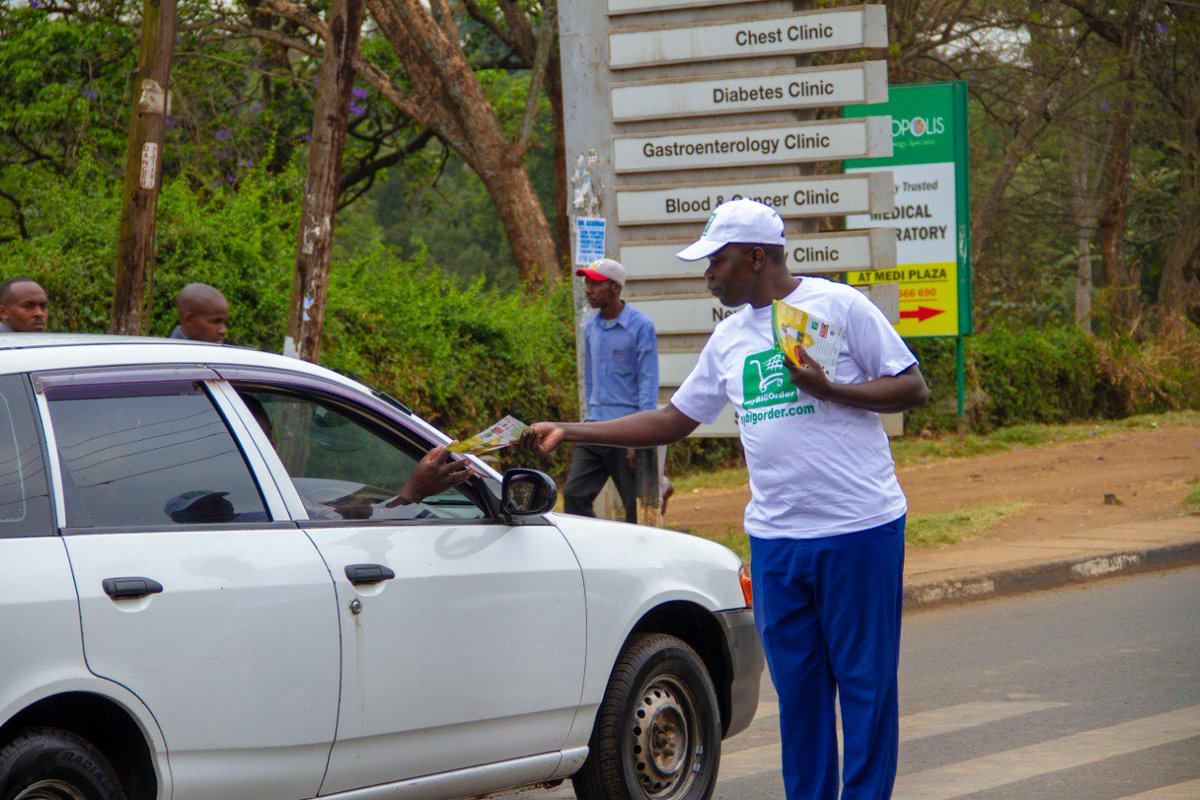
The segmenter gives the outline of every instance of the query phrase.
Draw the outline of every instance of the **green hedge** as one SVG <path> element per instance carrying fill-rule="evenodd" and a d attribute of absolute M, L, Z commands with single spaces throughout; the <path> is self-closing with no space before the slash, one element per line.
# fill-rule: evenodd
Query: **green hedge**
<path fill-rule="evenodd" d="M 487 289 L 481 279 L 467 283 L 444 272 L 421 251 L 409 259 L 379 244 L 341 247 L 332 268 L 322 362 L 353 373 L 399 397 L 452 434 L 467 435 L 506 413 L 526 419 L 573 419 L 578 415 L 571 299 L 568 285 L 541 291 Z M 981 432 L 1016 423 L 1057 422 L 1200 406 L 1200 333 L 1187 321 L 1167 319 L 1143 327 L 1144 340 L 1089 335 L 1070 325 L 1015 329 L 1000 326 L 968 339 L 967 404 L 971 428 Z M 158 258 L 148 310 L 148 331 L 164 336 L 175 322 L 171 298 L 189 280 L 220 286 L 232 303 L 231 337 L 239 343 L 278 352 L 283 339 L 294 254 L 301 174 L 295 166 L 279 176 L 252 171 L 235 186 L 210 186 L 185 177 L 166 183 L 159 203 Z M 119 187 L 114 180 L 85 161 L 69 179 L 41 186 L 29 239 L 0 244 L 0 279 L 24 273 L 42 282 L 51 296 L 51 330 L 102 332 L 108 325 Z M 932 403 L 908 415 L 908 431 L 955 429 L 954 343 L 942 340 L 911 341 L 932 389 Z M 684 443 L 671 449 L 671 470 L 716 466 L 736 461 L 741 454 L 735 439 Z M 561 470 L 561 456 L 548 466 Z"/>
<path fill-rule="evenodd" d="M 1016 330 L 1000 326 L 967 339 L 966 382 L 966 406 L 970 429 L 981 432 L 1020 423 L 1058 423 L 1091 418 L 1117 418 L 1134 414 L 1200 407 L 1200 331 L 1184 320 L 1163 320 L 1154 336 L 1141 341 L 1111 336 L 1096 337 L 1068 324 Z M 956 428 L 956 401 L 953 341 L 915 340 L 909 343 L 920 361 L 933 395 L 929 406 L 909 413 L 906 426 L 909 432 L 947 430 Z"/>

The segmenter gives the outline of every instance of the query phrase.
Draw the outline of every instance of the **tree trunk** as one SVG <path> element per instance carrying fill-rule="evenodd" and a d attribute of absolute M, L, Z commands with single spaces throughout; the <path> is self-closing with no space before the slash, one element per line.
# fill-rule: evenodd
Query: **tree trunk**
<path fill-rule="evenodd" d="M 1167 251 L 1157 298 L 1160 305 L 1179 311 L 1200 321 L 1200 271 L 1197 266 L 1200 259 L 1200 108 L 1193 101 L 1192 116 L 1181 120 L 1180 148 L 1181 152 L 1180 180 L 1181 184 L 1179 201 L 1180 213 L 1173 237 Z"/>
<path fill-rule="evenodd" d="M 1134 126 L 1137 103 L 1135 80 L 1137 76 L 1140 35 L 1137 10 L 1130 12 L 1122 43 L 1118 90 L 1119 98 L 1115 106 L 1110 148 L 1106 164 L 1104 197 L 1098 220 L 1098 231 L 1105 283 L 1108 290 L 1108 309 L 1117 325 L 1127 325 L 1133 322 L 1139 306 L 1140 270 L 1127 263 L 1125 241 Z"/>
<path fill-rule="evenodd" d="M 341 176 L 341 164 L 355 72 L 353 61 L 356 52 L 364 14 L 363 0 L 333 0 L 330 10 L 314 110 L 307 177 L 301 215 L 287 335 L 284 347 L 285 354 L 316 362 L 319 356 L 331 258 L 335 216 Z"/>
<path fill-rule="evenodd" d="M 1200 259 L 1200 206 L 1193 195 L 1193 201 L 1181 214 L 1176 227 L 1175 234 L 1167 251 L 1158 292 L 1158 304 L 1176 310 L 1200 322 L 1200 279 L 1197 274 L 1197 263 Z"/>
<path fill-rule="evenodd" d="M 561 65 L 560 57 L 557 52 L 552 55 L 548 68 L 546 79 L 546 90 L 551 106 L 553 138 L 552 147 L 553 169 L 553 192 L 555 212 L 555 235 L 559 265 L 569 265 L 571 254 L 571 240 L 568 201 L 568 170 L 566 160 L 564 106 L 562 94 Z"/>
<path fill-rule="evenodd" d="M 1068 143 L 1068 157 L 1071 161 L 1072 189 L 1072 211 L 1077 231 L 1077 263 L 1075 293 L 1075 323 L 1090 333 L 1092 329 L 1091 321 L 1093 281 L 1091 242 L 1096 222 L 1094 214 L 1095 200 L 1095 189 L 1093 185 L 1091 165 L 1091 146 L 1086 134 L 1076 133 Z"/>
<path fill-rule="evenodd" d="M 981 253 L 993 229 L 1005 194 L 1021 162 L 1032 148 L 1052 99 L 1053 90 L 1047 87 L 1036 95 L 1027 109 L 1015 136 L 1006 149 L 1004 158 L 983 200 L 975 206 L 971 223 L 972 263 L 977 270 L 981 260 Z"/>
<path fill-rule="evenodd" d="M 113 298 L 110 316 L 110 332 L 115 334 L 140 335 L 143 331 L 143 313 L 145 298 L 147 263 L 152 262 L 156 204 L 161 180 L 162 146 L 170 68 L 175 38 L 176 20 L 176 0 L 144 0 L 142 26 L 137 68 L 133 82 L 133 105 L 127 150 L 117 248 Z"/>
<path fill-rule="evenodd" d="M 496 208 L 518 265 L 525 264 L 534 265 L 536 269 L 521 269 L 521 275 L 532 285 L 539 285 L 549 276 L 558 277 L 559 271 L 553 236 L 545 215 L 531 183 L 523 161 L 513 159 L 502 153 L 479 159 L 487 162 L 487 166 L 472 164 L 482 180 Z"/>
<path fill-rule="evenodd" d="M 487 187 L 508 238 L 520 276 L 531 285 L 561 280 L 554 238 L 524 164 L 524 144 L 510 142 L 458 40 L 454 18 L 445 7 L 445 0 L 434 0 L 431 7 L 418 0 L 367 0 L 369 10 L 400 60 L 411 85 L 409 92 L 379 81 L 378 74 L 372 74 L 374 84 L 403 111 L 431 129 L 477 173 Z M 444 9 L 437 20 L 430 7 Z"/>

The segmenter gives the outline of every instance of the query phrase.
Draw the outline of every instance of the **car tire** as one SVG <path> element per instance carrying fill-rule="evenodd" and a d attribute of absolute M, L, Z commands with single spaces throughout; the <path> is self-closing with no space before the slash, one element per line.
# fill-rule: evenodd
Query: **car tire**
<path fill-rule="evenodd" d="M 111 765 L 105 757 L 84 739 L 67 731 L 53 728 L 33 728 L 23 732 L 0 749 L 0 800 L 126 800 L 126 795 Z"/>
<path fill-rule="evenodd" d="M 712 681 L 700 657 L 682 639 L 662 634 L 643 634 L 632 637 L 618 658 L 597 715 L 586 762 L 572 780 L 578 800 L 707 800 L 715 789 L 721 749 L 720 714 Z"/>

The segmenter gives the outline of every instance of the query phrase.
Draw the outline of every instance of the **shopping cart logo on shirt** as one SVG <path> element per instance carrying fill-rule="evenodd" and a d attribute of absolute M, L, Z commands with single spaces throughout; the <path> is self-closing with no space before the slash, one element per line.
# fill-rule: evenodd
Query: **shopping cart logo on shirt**
<path fill-rule="evenodd" d="M 743 408 L 750 410 L 796 402 L 798 398 L 798 391 L 788 376 L 783 355 L 777 350 L 773 348 L 768 350 L 748 356 L 744 362 L 743 375 Z"/>

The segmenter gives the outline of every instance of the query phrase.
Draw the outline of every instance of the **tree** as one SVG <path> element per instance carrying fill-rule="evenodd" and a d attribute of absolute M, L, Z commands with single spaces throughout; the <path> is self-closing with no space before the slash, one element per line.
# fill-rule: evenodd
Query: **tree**
<path fill-rule="evenodd" d="M 1164 259 L 1156 300 L 1161 306 L 1181 312 L 1200 322 L 1200 276 L 1196 267 L 1200 261 L 1200 10 L 1193 6 L 1174 5 L 1168 7 L 1153 31 L 1157 44 L 1145 58 L 1145 73 L 1164 101 L 1162 124 L 1155 126 L 1161 146 L 1173 159 L 1178 168 L 1177 218 Z"/>
<path fill-rule="evenodd" d="M 459 32 L 459 17 L 447 0 L 433 0 L 427 5 L 418 0 L 367 0 L 367 7 L 403 69 L 403 81 L 393 78 L 386 70 L 360 55 L 354 63 L 363 79 L 406 116 L 429 130 L 465 160 L 483 181 L 499 215 L 522 277 L 531 284 L 557 281 L 560 277 L 553 235 L 530 181 L 524 159 L 528 150 L 542 84 L 547 70 L 556 33 L 555 0 L 544 0 L 536 39 L 538 43 L 521 125 L 511 135 L 506 132 L 490 102 L 469 59 Z M 268 8 L 323 38 L 328 35 L 326 26 L 303 7 L 286 0 L 267 0 Z"/>
<path fill-rule="evenodd" d="M 169 76 L 176 35 L 176 0 L 144 0 L 138 66 L 131 82 L 134 98 L 125 168 L 122 212 L 119 227 L 110 329 L 111 333 L 140 335 L 143 331 L 142 317 L 145 299 L 147 262 L 153 260 L 153 239 L 158 192 L 161 182 L 162 149 L 169 88 Z"/>
<path fill-rule="evenodd" d="M 364 14 L 363 0 L 333 0 L 328 14 L 327 29 L 316 102 L 314 106 L 308 170 L 300 220 L 285 353 L 291 352 L 306 360 L 316 362 L 320 350 L 342 168 L 342 158 L 355 73 L 354 62 Z"/>
<path fill-rule="evenodd" d="M 1133 327 L 1141 305 L 1140 296 L 1141 267 L 1126 258 L 1126 238 L 1134 132 L 1138 102 L 1138 85 L 1147 21 L 1156 3 L 1144 3 L 1139 0 L 1128 0 L 1115 4 L 1104 2 L 1096 4 L 1082 0 L 1066 0 L 1065 5 L 1079 12 L 1084 25 L 1117 49 L 1117 94 L 1105 167 L 1103 195 L 1098 221 L 1101 256 L 1110 314 L 1117 323 Z"/>

